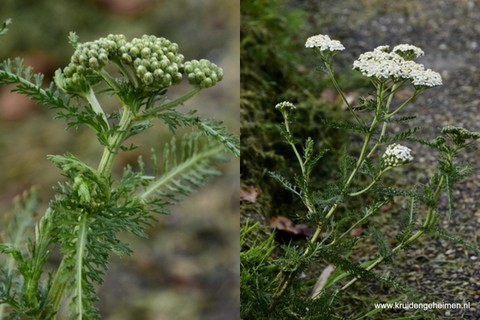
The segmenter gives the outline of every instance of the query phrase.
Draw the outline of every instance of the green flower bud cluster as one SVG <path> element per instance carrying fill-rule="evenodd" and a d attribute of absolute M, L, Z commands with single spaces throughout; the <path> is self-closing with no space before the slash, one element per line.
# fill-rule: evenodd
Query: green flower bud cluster
<path fill-rule="evenodd" d="M 199 61 L 195 60 L 184 62 L 184 56 L 178 52 L 178 45 L 164 38 L 149 35 L 145 35 L 140 38 L 135 38 L 128 42 L 124 35 L 109 35 L 94 41 L 78 44 L 69 64 L 56 76 L 59 86 L 69 92 L 80 94 L 87 92 L 89 87 L 88 76 L 97 74 L 111 61 L 118 65 L 124 75 L 133 76 L 137 79 L 135 86 L 139 84 L 147 91 L 152 91 L 169 87 L 180 82 L 184 73 L 188 75 L 189 82 L 193 85 L 200 88 L 207 88 L 213 86 L 223 78 L 223 70 L 211 62 L 203 59 Z"/>
<path fill-rule="evenodd" d="M 144 85 L 156 88 L 164 88 L 178 83 L 182 80 L 183 64 L 184 56 L 178 53 L 178 45 L 164 38 L 159 38 L 155 36 L 144 35 L 140 38 L 134 38 L 131 42 L 127 42 L 118 48 L 118 56 L 124 64 L 131 65 L 134 70 L 136 75 Z"/>
<path fill-rule="evenodd" d="M 456 145 L 463 145 L 465 144 L 467 140 L 476 140 L 480 139 L 480 132 L 472 132 L 466 129 L 461 127 L 451 126 L 447 126 L 442 128 L 441 132 L 445 135 L 449 136 Z"/>
<path fill-rule="evenodd" d="M 185 72 L 188 76 L 189 83 L 198 87 L 203 88 L 207 88 L 213 86 L 221 80 L 223 79 L 223 70 L 213 63 L 204 59 L 199 60 L 201 61 L 195 60 L 187 61 L 184 65 Z"/>
<path fill-rule="evenodd" d="M 74 53 L 71 58 L 71 62 L 63 71 L 63 81 L 65 90 L 80 91 L 75 89 L 80 87 L 85 88 L 86 86 L 86 81 L 85 76 L 92 73 L 92 71 L 99 71 L 107 65 L 111 58 L 115 56 L 120 44 L 127 42 L 124 35 L 110 35 L 105 38 L 101 38 L 95 41 L 78 44 Z"/>
<path fill-rule="evenodd" d="M 131 41 L 127 41 L 124 35 L 110 35 L 105 38 L 101 38 L 95 41 L 83 43 L 78 45 L 69 65 L 63 71 L 64 78 L 66 87 L 73 86 L 81 84 L 85 81 L 84 77 L 91 72 L 98 72 L 107 65 L 110 60 L 117 61 L 132 68 L 135 74 L 142 84 L 154 88 L 164 88 L 180 82 L 182 78 L 184 56 L 178 53 L 178 45 L 164 38 L 159 38 L 155 36 L 149 36 L 145 35 L 140 38 L 135 38 Z"/>

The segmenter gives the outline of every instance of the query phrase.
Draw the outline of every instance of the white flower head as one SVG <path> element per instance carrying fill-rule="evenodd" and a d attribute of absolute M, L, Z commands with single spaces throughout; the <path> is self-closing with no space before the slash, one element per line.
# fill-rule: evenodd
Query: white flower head
<path fill-rule="evenodd" d="M 371 51 L 361 54 L 358 59 L 353 62 L 353 69 L 359 70 L 364 76 L 380 79 L 399 78 L 403 76 L 402 68 L 403 58 L 397 54 L 392 52 L 387 52 L 384 50 L 388 50 L 388 46 L 381 46 Z"/>
<path fill-rule="evenodd" d="M 414 86 L 419 87 L 432 87 L 442 85 L 442 80 L 440 74 L 429 69 L 426 70 L 423 65 L 413 61 L 410 59 L 418 56 L 423 55 L 423 51 L 419 48 L 412 45 L 404 44 L 396 46 L 390 53 L 387 46 L 380 46 L 371 51 L 361 54 L 358 59 L 353 62 L 353 69 L 360 71 L 364 76 L 381 80 L 393 79 L 395 82 L 402 79 L 411 81 Z"/>
<path fill-rule="evenodd" d="M 288 111 L 295 109 L 296 109 L 295 105 L 292 103 L 288 101 L 284 101 L 279 103 L 274 107 L 278 110 L 283 111 L 285 110 Z"/>
<path fill-rule="evenodd" d="M 396 46 L 395 46 L 392 51 L 400 55 L 401 56 L 406 60 L 412 60 L 412 59 L 420 57 L 424 55 L 424 51 L 418 47 L 408 44 L 401 44 Z"/>
<path fill-rule="evenodd" d="M 411 72 L 411 77 L 413 85 L 419 87 L 417 86 L 433 87 L 437 86 L 442 85 L 442 80 L 441 75 L 437 72 L 430 70 L 432 69 L 428 69 L 426 70 L 419 70 Z"/>
<path fill-rule="evenodd" d="M 341 51 L 345 49 L 345 48 L 341 42 L 337 40 L 333 40 L 327 35 L 323 35 L 319 34 L 308 38 L 305 44 L 306 49 L 307 48 L 317 48 L 321 51 Z"/>
<path fill-rule="evenodd" d="M 413 160 L 413 156 L 411 154 L 411 149 L 405 146 L 397 144 L 390 144 L 387 148 L 383 156 L 382 156 L 385 167 L 396 167 L 404 164 L 409 162 Z"/>

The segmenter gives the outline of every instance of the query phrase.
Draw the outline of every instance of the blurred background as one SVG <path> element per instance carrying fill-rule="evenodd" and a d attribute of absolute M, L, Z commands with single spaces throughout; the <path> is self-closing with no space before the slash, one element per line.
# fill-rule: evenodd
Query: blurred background
<path fill-rule="evenodd" d="M 223 175 L 173 209 L 171 216 L 158 216 L 158 222 L 148 230 L 149 240 L 123 236 L 131 245 L 134 255 L 122 258 L 112 257 L 112 264 L 100 292 L 99 308 L 103 319 L 121 320 L 136 319 L 239 319 L 239 230 L 238 185 L 239 177 L 239 159 L 233 159 L 221 167 Z M 204 91 L 186 103 L 185 110 L 197 109 L 201 115 L 224 121 L 229 130 L 235 133 L 239 133 L 239 28 L 240 0 L 182 0 L 172 1 L 150 0 L 23 0 L 1 0 L 0 5 L 0 22 L 10 18 L 14 21 L 8 33 L 0 39 L 1 43 L 0 59 L 23 57 L 27 65 L 34 66 L 34 71 L 45 73 L 48 82 L 55 70 L 66 65 L 73 51 L 67 40 L 70 31 L 75 31 L 82 42 L 94 40 L 110 33 L 124 34 L 129 38 L 150 34 L 164 37 L 178 44 L 186 60 L 207 58 L 223 68 L 225 76 L 220 84 Z M 96 164 L 102 154 L 94 135 L 86 128 L 66 130 L 66 124 L 60 120 L 52 120 L 55 114 L 46 107 L 37 105 L 20 96 L 9 93 L 11 87 L 0 87 L 0 180 L 0 222 L 10 214 L 12 199 L 33 186 L 37 189 L 40 197 L 39 215 L 52 196 L 52 186 L 61 179 L 60 172 L 46 159 L 46 155 L 70 152 L 91 164 Z M 169 140 L 168 133 L 161 123 L 157 123 L 155 130 L 140 136 L 133 142 L 146 147 L 119 155 L 116 165 L 117 173 L 125 164 L 132 163 L 141 154 L 152 148 L 160 150 L 164 142 Z M 60 259 L 54 256 L 51 262 L 53 266 Z M 178 92 L 185 92 L 183 87 L 179 85 Z M 108 105 L 110 100 L 100 101 Z"/>

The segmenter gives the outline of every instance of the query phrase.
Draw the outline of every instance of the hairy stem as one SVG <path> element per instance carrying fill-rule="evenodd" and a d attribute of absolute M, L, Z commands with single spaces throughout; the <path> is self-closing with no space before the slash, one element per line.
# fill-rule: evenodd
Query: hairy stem
<path fill-rule="evenodd" d="M 133 114 L 128 107 L 124 107 L 123 110 L 122 116 L 118 125 L 118 127 L 113 135 L 109 138 L 107 146 L 105 146 L 104 151 L 97 170 L 100 175 L 106 177 L 110 175 L 113 165 L 114 159 L 119 150 L 120 146 L 124 141 L 133 120 Z"/>

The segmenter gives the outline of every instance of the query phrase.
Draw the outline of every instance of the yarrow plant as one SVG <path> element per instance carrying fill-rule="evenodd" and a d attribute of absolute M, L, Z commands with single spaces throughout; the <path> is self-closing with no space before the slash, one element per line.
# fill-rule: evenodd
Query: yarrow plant
<path fill-rule="evenodd" d="M 92 41 L 80 43 L 73 32 L 69 38 L 74 50 L 70 63 L 55 73 L 54 83 L 47 87 L 42 85 L 43 75 L 36 74 L 19 59 L 4 61 L 0 68 L 0 84 L 16 84 L 15 91 L 54 109 L 58 118 L 66 119 L 69 126 L 86 125 L 94 131 L 104 151 L 95 168 L 72 154 L 49 155 L 48 159 L 61 170 L 66 179 L 55 187 L 55 196 L 37 224 L 27 215 L 33 211 L 34 196 L 27 196 L 16 205 L 15 214 L 0 243 L 0 319 L 56 319 L 62 302 L 69 305 L 69 319 L 96 319 L 100 317 L 94 304 L 97 300 L 96 286 L 102 283 L 111 253 L 122 255 L 131 253 L 130 247 L 118 239 L 119 232 L 127 232 L 139 236 L 145 236 L 145 227 L 151 223 L 157 213 L 168 213 L 170 206 L 200 187 L 211 177 L 219 175 L 215 162 L 226 160 L 229 155 L 239 156 L 239 140 L 235 135 L 228 133 L 221 122 L 200 117 L 193 110 L 184 114 L 175 109 L 203 89 L 216 85 L 223 77 L 222 69 L 208 60 L 185 60 L 176 43 L 153 35 L 147 35 L 129 40 L 123 35 L 111 35 Z M 153 172 L 147 172 L 145 163 L 139 157 L 138 170 L 126 165 L 121 177 L 116 179 L 112 171 L 114 161 L 120 152 L 135 149 L 134 145 L 125 145 L 127 139 L 148 129 L 155 119 L 160 119 L 174 134 L 181 126 L 197 129 L 179 138 L 163 142 L 163 156 L 151 155 Z M 168 90 L 186 77 L 191 86 L 190 91 L 174 99 L 167 99 Z M 46 273 L 46 263 L 54 248 L 59 248 L 63 260 L 56 270 Z M 96 97 L 101 94 L 108 94 L 120 106 L 108 113 Z M 5 32 L 8 23 L 4 23 L 1 34 Z M 30 237 L 27 230 L 34 230 Z"/>
<path fill-rule="evenodd" d="M 267 272 L 276 266 L 279 270 L 273 280 L 258 279 L 251 283 L 270 283 L 259 290 L 270 290 L 269 294 L 258 298 L 275 318 L 316 319 L 337 319 L 336 303 L 342 294 L 357 281 L 370 281 L 374 279 L 406 292 L 405 287 L 398 282 L 373 272 L 375 267 L 384 262 L 392 262 L 399 252 L 406 249 L 427 233 L 446 234 L 436 223 L 443 212 L 440 199 L 446 195 L 448 216 L 452 215 L 454 184 L 472 172 L 470 164 L 461 163 L 456 159 L 459 153 L 466 149 L 476 149 L 474 142 L 480 139 L 480 132 L 473 132 L 460 127 L 449 126 L 442 129 L 439 136 L 431 141 L 417 136 L 418 128 L 408 129 L 396 134 L 391 128 L 399 122 L 406 123 L 415 117 L 399 115 L 416 97 L 425 91 L 442 85 L 442 78 L 439 73 L 426 68 L 414 60 L 424 55 L 424 51 L 410 44 L 401 44 L 394 47 L 382 46 L 361 54 L 353 63 L 353 72 L 359 72 L 370 81 L 374 91 L 370 96 L 359 100 L 359 105 L 353 106 L 346 97 L 335 77 L 332 65 L 332 58 L 345 48 L 340 42 L 325 35 L 317 35 L 307 39 L 305 47 L 313 50 L 318 56 L 326 72 L 352 116 L 352 121 L 341 123 L 326 120 L 322 125 L 350 130 L 361 134 L 362 142 L 358 153 L 344 155 L 336 182 L 319 184 L 323 177 L 315 177 L 316 168 L 321 164 L 320 159 L 328 153 L 327 149 L 315 150 L 316 142 L 311 138 L 296 137 L 294 131 L 296 106 L 290 101 L 279 102 L 275 107 L 283 116 L 282 132 L 298 163 L 299 170 L 292 180 L 277 173 L 271 173 L 273 177 L 302 202 L 304 208 L 295 208 L 298 220 L 316 226 L 303 247 L 290 245 L 285 247 L 285 257 L 267 258 L 274 249 L 265 249 L 260 253 L 252 249 L 244 253 L 246 259 L 253 259 L 255 254 L 262 257 L 255 269 Z M 389 185 L 387 177 L 394 171 L 404 169 L 415 160 L 415 152 L 400 141 L 406 144 L 420 143 L 438 152 L 438 163 L 427 183 L 418 181 L 406 186 Z M 394 242 L 390 242 L 387 236 L 379 229 L 371 219 L 388 205 L 403 202 L 408 209 L 399 215 L 399 231 Z M 305 297 L 307 284 L 300 285 L 308 267 L 319 260 L 334 265 L 335 271 L 319 278 L 309 297 Z M 357 244 L 365 238 L 372 238 L 379 248 L 375 256 L 364 257 L 360 261 L 353 258 Z M 360 226 L 364 227 L 366 235 L 358 238 L 351 233 Z M 411 94 L 408 98 L 397 95 L 401 87 Z M 301 306 L 287 306 L 292 299 L 297 302 L 304 296 Z M 252 317 L 261 306 L 253 307 L 245 302 L 249 309 Z M 367 317 L 370 313 L 349 315 L 349 319 Z M 273 261 L 271 266 L 264 266 L 266 261 Z M 467 245 L 478 252 L 478 246 Z M 251 265 L 251 261 L 245 259 L 245 265 Z M 364 207 L 358 211 L 359 202 Z M 246 269 L 245 274 L 253 275 Z"/>

